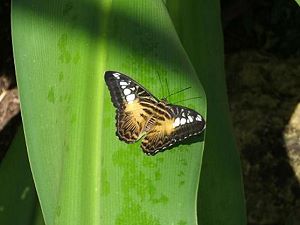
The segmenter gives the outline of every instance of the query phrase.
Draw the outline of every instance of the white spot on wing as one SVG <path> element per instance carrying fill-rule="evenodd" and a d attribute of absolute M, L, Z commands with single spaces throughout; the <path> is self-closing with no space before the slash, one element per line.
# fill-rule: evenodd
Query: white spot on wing
<path fill-rule="evenodd" d="M 129 88 L 133 91 L 135 90 L 135 87 L 133 87 Z"/>
<path fill-rule="evenodd" d="M 180 118 L 176 118 L 173 124 L 173 128 L 174 128 L 180 125 Z"/>
<path fill-rule="evenodd" d="M 198 121 L 202 121 L 202 119 L 200 115 L 197 115 L 196 120 Z"/>
<path fill-rule="evenodd" d="M 120 79 L 120 74 L 118 73 L 113 73 L 113 75 L 115 78 Z"/>
<path fill-rule="evenodd" d="M 126 96 L 126 99 L 128 103 L 131 103 L 133 100 L 134 102 L 135 96 L 134 94 L 130 94 Z"/>
<path fill-rule="evenodd" d="M 185 117 L 185 113 L 183 111 L 182 116 Z"/>
<path fill-rule="evenodd" d="M 192 116 L 188 115 L 188 118 L 190 122 L 193 122 L 193 120 Z"/>
<path fill-rule="evenodd" d="M 121 86 L 122 89 L 126 88 L 126 86 Z"/>
<path fill-rule="evenodd" d="M 122 81 L 121 80 L 120 85 L 128 85 L 128 83 L 124 81 Z"/>
<path fill-rule="evenodd" d="M 181 125 L 182 125 L 186 123 L 186 119 L 185 118 L 181 118 L 181 122 L 180 120 Z"/>
<path fill-rule="evenodd" d="M 128 89 L 124 89 L 123 93 L 126 95 L 128 95 L 132 92 Z"/>

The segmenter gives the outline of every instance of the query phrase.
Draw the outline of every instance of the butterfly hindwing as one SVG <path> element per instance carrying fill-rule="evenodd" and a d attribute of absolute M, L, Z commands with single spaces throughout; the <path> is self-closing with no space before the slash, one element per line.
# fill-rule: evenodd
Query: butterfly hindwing
<path fill-rule="evenodd" d="M 117 110 L 117 134 L 121 140 L 122 140 L 128 143 L 132 143 L 138 140 L 141 136 L 147 121 L 149 119 L 149 115 L 145 114 L 145 113 L 142 108 L 138 99 L 133 102 L 134 103 L 126 104 L 125 104 L 124 108 L 120 109 Z"/>
<path fill-rule="evenodd" d="M 108 87 L 110 91 L 112 101 L 114 105 L 117 109 L 117 114 L 116 118 L 117 122 L 117 134 L 120 139 L 128 143 L 132 143 L 139 139 L 143 132 L 147 122 L 150 118 L 153 112 L 141 105 L 154 104 L 159 101 L 152 95 L 146 89 L 136 82 L 127 76 L 119 72 L 107 71 L 105 74 L 105 80 Z"/>
<path fill-rule="evenodd" d="M 172 136 L 173 128 L 171 124 L 172 120 L 161 123 L 161 125 L 158 125 L 154 126 L 146 135 L 142 142 L 141 146 L 144 152 L 149 155 L 154 155 L 159 151 L 165 148 L 166 147 L 170 146 L 175 142 L 172 138 Z"/>

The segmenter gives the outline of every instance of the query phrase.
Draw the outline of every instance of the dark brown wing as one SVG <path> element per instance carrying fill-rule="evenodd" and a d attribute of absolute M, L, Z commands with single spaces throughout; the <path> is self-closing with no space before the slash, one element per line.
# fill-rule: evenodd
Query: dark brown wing
<path fill-rule="evenodd" d="M 117 108 L 116 112 L 117 128 L 117 134 L 120 139 L 128 143 L 132 143 L 138 140 L 142 135 L 147 123 L 150 119 L 153 113 L 151 107 L 147 107 L 147 105 L 153 105 L 157 104 L 158 100 L 152 95 L 143 87 L 135 81 L 127 76 L 119 72 L 107 71 L 105 74 L 105 80 L 110 92 L 113 105 Z"/>
<path fill-rule="evenodd" d="M 187 138 L 201 133 L 205 128 L 205 123 L 204 119 L 200 114 L 193 110 L 185 107 L 168 104 L 165 108 L 163 107 L 161 108 L 171 115 L 171 118 L 163 117 L 158 118 L 155 125 L 149 130 L 144 139 L 142 143 L 142 148 L 145 153 L 149 155 L 154 155 L 160 151 L 162 151 L 176 143 L 181 141 Z"/>

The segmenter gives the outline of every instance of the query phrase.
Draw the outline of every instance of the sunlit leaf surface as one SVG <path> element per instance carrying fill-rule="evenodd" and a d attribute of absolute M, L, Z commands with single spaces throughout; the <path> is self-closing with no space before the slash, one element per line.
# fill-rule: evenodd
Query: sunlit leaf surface
<path fill-rule="evenodd" d="M 160 98 L 178 90 L 191 86 L 189 90 L 170 97 L 169 102 L 175 102 L 193 97 L 202 97 L 179 103 L 198 111 L 206 117 L 206 98 L 199 80 L 181 45 L 163 2 L 158 0 L 148 1 L 99 1 L 57 1 L 15 0 L 12 7 L 13 43 L 18 85 L 20 92 L 22 115 L 29 157 L 35 182 L 45 219 L 47 224 L 71 225 L 94 224 L 132 224 L 154 225 L 165 224 L 187 225 L 197 224 L 196 215 L 196 196 L 203 150 L 203 138 L 194 143 L 183 145 L 152 157 L 143 154 L 138 143 L 130 145 L 120 141 L 115 135 L 115 113 L 103 75 L 106 70 L 115 70 L 129 75 L 148 89 L 156 96 Z"/>

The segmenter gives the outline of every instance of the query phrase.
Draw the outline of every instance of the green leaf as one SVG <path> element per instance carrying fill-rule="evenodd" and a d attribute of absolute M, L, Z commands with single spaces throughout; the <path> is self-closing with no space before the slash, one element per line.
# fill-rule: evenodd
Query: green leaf
<path fill-rule="evenodd" d="M 223 45 L 219 1 L 201 0 L 203 1 L 194 0 L 186 1 L 172 0 L 167 2 L 167 6 L 175 24 L 178 33 L 185 48 L 188 53 L 203 84 L 206 92 L 208 104 L 208 118 L 205 147 L 205 153 L 203 159 L 203 167 L 201 173 L 201 180 L 199 189 L 198 208 L 199 224 L 210 225 L 214 224 L 233 225 L 237 225 L 246 224 L 246 216 L 245 203 L 241 173 L 241 167 L 239 158 L 234 141 L 233 133 L 229 114 L 224 71 Z"/>
<path fill-rule="evenodd" d="M 89 1 L 59 1 L 15 0 L 12 7 L 12 27 L 14 54 L 24 127 L 30 162 L 38 194 L 46 224 L 68 225 L 87 224 L 132 224 L 154 225 L 163 224 L 197 224 L 196 215 L 196 196 L 203 150 L 203 141 L 180 146 L 152 157 L 143 154 L 138 143 L 130 145 L 120 141 L 115 135 L 115 112 L 103 77 L 105 70 L 116 70 L 131 76 L 158 97 L 166 96 L 169 88 L 172 93 L 191 85 L 189 90 L 173 96 L 169 101 L 174 102 L 197 96 L 202 98 L 184 102 L 185 106 L 195 109 L 206 116 L 206 99 L 203 89 L 187 56 L 181 45 L 163 2 L 158 0 L 144 1 L 99 0 Z M 160 83 L 157 73 L 161 79 Z"/>
<path fill-rule="evenodd" d="M 24 136 L 22 128 L 19 130 L 5 157 L 0 165 L 0 179 L 1 183 L 0 188 L 0 224 L 11 225 L 39 225 L 43 224 L 43 220 L 37 220 L 36 216 L 40 214 L 41 215 L 33 181 L 27 156 Z"/>
<path fill-rule="evenodd" d="M 300 7 L 300 0 L 295 0 L 298 4 Z"/>

